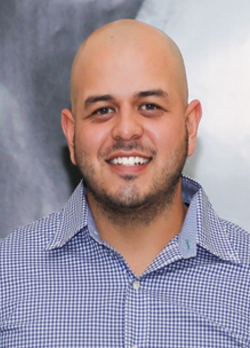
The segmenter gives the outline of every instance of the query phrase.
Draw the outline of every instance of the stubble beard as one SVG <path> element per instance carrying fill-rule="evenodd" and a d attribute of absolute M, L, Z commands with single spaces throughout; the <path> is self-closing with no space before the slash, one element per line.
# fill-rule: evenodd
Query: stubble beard
<path fill-rule="evenodd" d="M 100 182 L 96 178 L 96 172 L 92 164 L 90 164 L 85 152 L 78 152 L 75 145 L 75 156 L 77 165 L 82 175 L 84 183 L 87 189 L 88 194 L 92 197 L 98 210 L 103 214 L 113 223 L 117 225 L 140 224 L 147 225 L 153 221 L 155 217 L 167 209 L 171 209 L 173 203 L 173 199 L 180 181 L 183 168 L 187 159 L 188 142 L 187 131 L 185 136 L 179 147 L 175 149 L 169 162 L 163 170 L 159 178 L 155 178 L 148 193 L 142 196 L 136 184 L 136 175 L 122 175 L 124 183 L 115 194 L 109 194 L 102 186 Z M 128 145 L 123 143 L 114 144 L 113 150 L 122 149 L 128 152 Z M 136 141 L 129 145 L 130 150 L 135 149 L 142 148 Z"/>

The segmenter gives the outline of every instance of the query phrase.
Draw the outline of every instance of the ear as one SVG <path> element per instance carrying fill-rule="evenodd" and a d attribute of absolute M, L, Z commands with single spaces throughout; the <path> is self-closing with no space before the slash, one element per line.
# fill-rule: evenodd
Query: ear
<path fill-rule="evenodd" d="M 194 100 L 187 106 L 185 114 L 186 124 L 188 136 L 188 156 L 190 156 L 194 153 L 197 134 L 199 124 L 202 114 L 202 110 L 200 102 L 198 100 Z"/>
<path fill-rule="evenodd" d="M 75 119 L 71 111 L 67 109 L 63 109 L 61 113 L 61 123 L 62 129 L 67 140 L 68 145 L 70 153 L 70 156 L 72 163 L 76 165 L 75 154 L 75 144 L 74 140 L 75 136 Z"/>

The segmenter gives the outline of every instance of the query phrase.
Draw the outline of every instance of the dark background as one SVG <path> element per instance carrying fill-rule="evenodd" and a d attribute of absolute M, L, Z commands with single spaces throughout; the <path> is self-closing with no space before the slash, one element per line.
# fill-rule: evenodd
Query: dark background
<path fill-rule="evenodd" d="M 69 82 L 71 65 L 74 55 L 84 39 L 95 29 L 110 21 L 122 18 L 135 18 L 143 0 L 80 0 L 76 1 L 58 0 L 0 0 L 0 152 L 0 192 L 1 196 L 0 223 L 0 235 L 3 236 L 19 225 L 23 225 L 51 212 L 60 209 L 65 203 L 79 180 L 79 176 L 74 166 L 70 164 L 66 143 L 60 127 L 60 112 L 65 107 L 69 107 Z"/>

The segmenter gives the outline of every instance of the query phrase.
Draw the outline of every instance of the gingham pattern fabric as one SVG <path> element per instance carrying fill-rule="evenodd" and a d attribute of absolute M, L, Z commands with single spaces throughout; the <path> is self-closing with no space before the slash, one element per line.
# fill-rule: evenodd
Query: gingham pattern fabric
<path fill-rule="evenodd" d="M 77 347 L 130 348 L 134 347 L 143 348 L 215 348 L 250 347 L 250 286 L 249 257 L 250 235 L 240 228 L 219 218 L 212 208 L 204 192 L 199 184 L 183 176 L 183 200 L 190 205 L 181 233 L 170 242 L 140 278 L 136 277 L 120 255 L 100 239 L 85 200 L 84 186 L 80 184 L 63 210 L 19 229 L 0 242 L 0 348 L 64 348 Z"/>

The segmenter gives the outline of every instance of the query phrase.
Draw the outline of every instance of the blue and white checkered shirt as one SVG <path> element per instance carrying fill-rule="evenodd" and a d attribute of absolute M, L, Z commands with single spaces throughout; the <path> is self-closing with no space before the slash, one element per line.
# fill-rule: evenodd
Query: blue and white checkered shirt
<path fill-rule="evenodd" d="M 219 218 L 214 211 L 200 185 L 193 180 L 183 177 L 183 200 L 190 205 L 181 233 L 172 240 L 139 279 L 133 273 L 121 255 L 114 250 L 99 238 L 85 199 L 84 185 L 80 184 L 63 210 L 19 229 L 0 242 L 0 348 L 68 348 L 73 347 L 138 348 L 215 348 L 250 347 L 250 235 L 235 225 Z"/>

